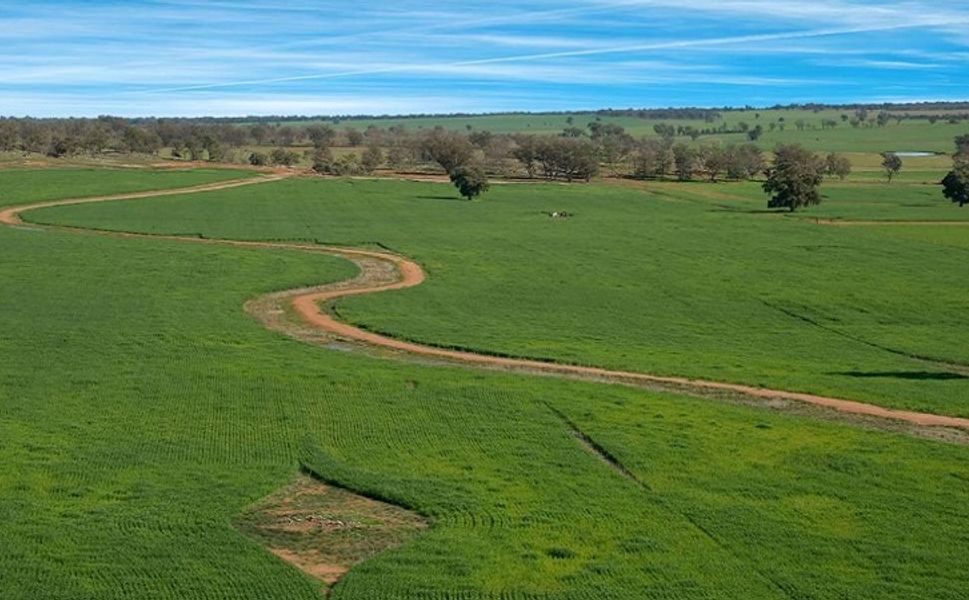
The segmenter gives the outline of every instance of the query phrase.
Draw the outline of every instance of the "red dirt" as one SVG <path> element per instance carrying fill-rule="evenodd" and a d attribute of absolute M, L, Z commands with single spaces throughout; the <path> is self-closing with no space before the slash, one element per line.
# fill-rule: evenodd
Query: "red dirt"
<path fill-rule="evenodd" d="M 969 419 L 909 411 L 895 410 L 865 403 L 810 394 L 769 389 L 737 384 L 667 376 L 660 376 L 634 372 L 561 364 L 525 359 L 499 357 L 433 347 L 400 340 L 364 330 L 336 320 L 319 309 L 319 304 L 342 297 L 413 287 L 424 281 L 425 277 L 419 265 L 403 257 L 377 253 L 366 253 L 370 256 L 393 261 L 402 276 L 398 282 L 388 285 L 309 293 L 296 296 L 292 305 L 304 320 L 337 336 L 373 345 L 414 354 L 468 363 L 565 375 L 576 375 L 609 381 L 654 383 L 731 392 L 764 399 L 794 400 L 837 410 L 842 412 L 905 421 L 922 426 L 945 426 L 969 429 Z"/>
<path fill-rule="evenodd" d="M 295 566 L 301 570 L 321 580 L 328 585 L 333 585 L 350 570 L 348 566 L 328 563 L 312 553 L 298 553 L 285 548 L 270 548 L 270 552 L 279 558 Z"/>
<path fill-rule="evenodd" d="M 364 330 L 339 321 L 320 309 L 320 304 L 344 297 L 408 288 L 421 284 L 426 276 L 417 262 L 390 253 L 348 248 L 302 244 L 214 240 L 176 236 L 102 232 L 60 226 L 62 230 L 82 231 L 117 237 L 139 237 L 258 248 L 279 248 L 324 253 L 351 259 L 364 258 L 392 264 L 399 276 L 395 282 L 372 285 L 364 281 L 358 285 L 343 285 L 340 289 L 310 291 L 291 295 L 293 308 L 307 323 L 332 335 L 374 346 L 417 355 L 462 363 L 563 376 L 575 376 L 607 382 L 657 384 L 734 393 L 767 400 L 792 400 L 851 414 L 901 421 L 922 426 L 936 426 L 969 429 L 969 419 L 928 413 L 890 409 L 860 402 L 797 392 L 783 391 L 738 384 L 544 362 L 535 360 L 499 357 L 433 347 L 401 340 Z M 50 201 L 7 208 L 0 212 L 0 224 L 21 225 L 20 213 L 37 208 L 76 204 L 153 197 L 223 189 L 282 179 L 282 174 L 269 177 L 231 181 L 179 189 L 67 200 Z"/>
<path fill-rule="evenodd" d="M 272 175 L 272 176 L 226 181 L 181 188 L 87 197 L 83 198 L 45 201 L 24 205 L 6 207 L 0 210 L 0 223 L 7 225 L 21 225 L 20 213 L 31 210 L 57 206 L 146 198 L 226 189 L 284 179 L 284 175 Z"/>

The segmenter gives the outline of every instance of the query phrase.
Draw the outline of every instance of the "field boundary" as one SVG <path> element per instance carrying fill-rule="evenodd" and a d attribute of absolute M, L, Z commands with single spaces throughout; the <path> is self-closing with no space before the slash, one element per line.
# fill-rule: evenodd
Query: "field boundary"
<path fill-rule="evenodd" d="M 412 342 L 366 330 L 339 320 L 333 311 L 323 309 L 341 298 L 404 289 L 420 285 L 427 278 L 424 270 L 414 260 L 389 252 L 306 243 L 248 241 L 113 231 L 74 227 L 30 224 L 30 227 L 126 238 L 146 238 L 250 248 L 284 249 L 335 256 L 354 262 L 360 273 L 352 279 L 310 288 L 303 288 L 263 295 L 247 303 L 246 310 L 269 328 L 309 341 L 331 343 L 334 338 L 396 353 L 448 363 L 565 378 L 643 387 L 659 387 L 703 397 L 727 394 L 767 402 L 796 402 L 847 415 L 913 425 L 920 428 L 948 428 L 956 431 L 950 438 L 963 441 L 969 428 L 969 418 L 887 408 L 867 403 L 800 392 L 786 391 L 741 384 L 610 369 L 513 357 L 497 356 Z M 0 209 L 0 224 L 16 227 L 23 226 L 22 213 L 36 209 L 99 202 L 118 201 L 213 191 L 283 180 L 285 173 L 181 188 L 29 203 Z M 293 327 L 291 313 L 299 319 L 302 326 Z"/>

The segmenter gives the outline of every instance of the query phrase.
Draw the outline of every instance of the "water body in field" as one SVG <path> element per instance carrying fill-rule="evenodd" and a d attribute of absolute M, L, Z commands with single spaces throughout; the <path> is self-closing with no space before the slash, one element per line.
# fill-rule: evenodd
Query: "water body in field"
<path fill-rule="evenodd" d="M 937 154 L 933 152 L 919 151 L 896 151 L 892 153 L 900 157 L 927 157 L 934 156 Z"/>

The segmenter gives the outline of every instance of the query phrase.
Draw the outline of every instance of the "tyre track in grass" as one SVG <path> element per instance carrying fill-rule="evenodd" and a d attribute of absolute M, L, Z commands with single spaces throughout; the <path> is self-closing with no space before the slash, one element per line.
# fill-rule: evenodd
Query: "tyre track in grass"
<path fill-rule="evenodd" d="M 964 433 L 969 429 L 969 418 L 887 408 L 867 403 L 806 393 L 780 390 L 733 383 L 644 373 L 492 355 L 416 343 L 365 330 L 340 320 L 322 307 L 345 297 L 399 290 L 418 286 L 427 278 L 420 265 L 411 259 L 389 252 L 306 243 L 242 241 L 196 237 L 111 231 L 74 227 L 29 224 L 30 229 L 46 229 L 124 238 L 145 238 L 249 248 L 283 249 L 324 254 L 350 260 L 361 272 L 353 279 L 311 288 L 304 288 L 265 295 L 246 303 L 246 310 L 271 329 L 281 331 L 299 339 L 321 341 L 329 336 L 371 347 L 444 362 L 508 371 L 635 386 L 667 388 L 674 391 L 707 397 L 725 394 L 763 402 L 790 401 L 834 411 L 842 414 L 912 425 L 922 428 L 948 428 L 956 430 L 955 438 L 965 441 Z M 13 227 L 26 227 L 20 214 L 35 209 L 99 202 L 120 201 L 215 191 L 282 180 L 286 175 L 277 175 L 228 181 L 183 188 L 37 202 L 0 209 L 0 224 Z M 303 327 L 294 326 L 289 316 L 290 311 L 302 321 Z"/>

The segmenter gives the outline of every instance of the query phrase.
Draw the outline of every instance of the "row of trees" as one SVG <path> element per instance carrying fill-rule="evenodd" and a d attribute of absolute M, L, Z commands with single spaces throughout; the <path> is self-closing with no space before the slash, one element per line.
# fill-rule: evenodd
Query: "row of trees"
<path fill-rule="evenodd" d="M 211 123 L 188 120 L 155 120 L 134 122 L 108 117 L 93 119 L 46 120 L 24 119 L 0 119 L 0 150 L 19 150 L 61 156 L 83 152 L 91 153 L 124 152 L 151 154 L 166 146 L 177 159 L 242 162 L 257 166 L 309 164 L 320 174 L 363 175 L 385 166 L 398 170 L 420 170 L 432 163 L 450 175 L 457 167 L 471 166 L 493 175 L 588 181 L 604 166 L 612 175 L 651 178 L 674 176 L 682 180 L 757 177 L 764 169 L 763 153 L 753 144 L 708 145 L 697 147 L 672 141 L 686 130 L 661 123 L 655 128 L 660 137 L 637 140 L 617 124 L 594 121 L 573 135 L 502 135 L 484 131 L 457 132 L 439 128 L 413 132 L 401 127 L 341 130 L 319 124 L 298 128 L 259 124 L 238 126 L 222 122 Z M 844 177 L 851 166 L 842 158 L 827 171 Z M 240 157 L 236 149 L 251 145 L 277 145 L 275 149 L 246 152 Z M 362 152 L 333 151 L 338 146 L 366 146 Z M 293 150 L 296 143 L 305 144 L 306 150 Z"/>
<path fill-rule="evenodd" d="M 146 119 L 132 120 L 114 117 L 99 117 L 95 119 L 20 119 L 0 118 L 0 151 L 16 151 L 44 154 L 56 157 L 75 154 L 133 153 L 154 154 L 165 147 L 171 149 L 174 156 L 191 160 L 223 161 L 231 158 L 232 150 L 248 146 L 299 147 L 383 145 L 400 133 L 371 126 L 363 131 L 350 127 L 339 130 L 327 125 L 295 126 L 261 123 L 249 125 L 186 119 Z"/>
<path fill-rule="evenodd" d="M 798 145 L 784 145 L 775 149 L 773 165 L 766 171 L 767 178 L 763 185 L 764 191 L 771 196 L 767 206 L 771 208 L 783 208 L 792 211 L 802 207 L 821 203 L 820 187 L 826 174 L 831 174 L 839 168 L 851 169 L 844 158 L 833 154 L 822 157 Z M 955 138 L 956 151 L 953 155 L 953 168 L 942 181 L 944 196 L 961 207 L 969 203 L 969 133 Z M 882 165 L 890 182 L 902 167 L 902 159 L 893 153 L 883 153 Z"/>
<path fill-rule="evenodd" d="M 733 180 L 752 179 L 765 172 L 766 163 L 763 151 L 752 143 L 740 144 L 691 146 L 684 144 L 673 144 L 666 140 L 647 139 L 640 142 L 632 160 L 632 177 L 643 179 L 663 178 L 671 175 L 682 181 L 694 180 L 701 177 L 713 181 L 725 177 Z M 851 163 L 844 155 L 832 153 L 819 159 L 822 176 L 826 175 L 845 179 L 851 172 Z"/>

